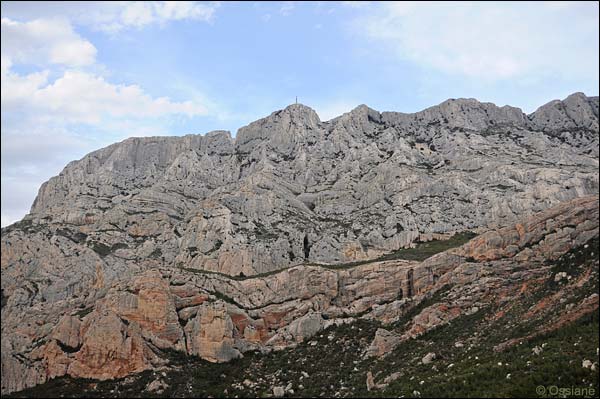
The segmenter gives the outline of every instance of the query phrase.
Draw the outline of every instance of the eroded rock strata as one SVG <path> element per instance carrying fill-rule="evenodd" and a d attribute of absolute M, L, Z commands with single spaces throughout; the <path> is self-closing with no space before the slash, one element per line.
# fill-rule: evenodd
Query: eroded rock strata
<path fill-rule="evenodd" d="M 24 220 L 2 230 L 2 393 L 13 392 L 62 375 L 101 379 L 118 378 L 166 364 L 163 350 L 174 350 L 214 362 L 228 362 L 254 350 L 267 351 L 298 345 L 330 325 L 350 323 L 359 318 L 383 323 L 364 356 L 383 356 L 399 344 L 464 315 L 517 298 L 527 287 L 547 278 L 552 261 L 598 236 L 598 99 L 575 94 L 560 102 L 551 102 L 528 116 L 517 109 L 469 100 L 451 100 L 416 114 L 379 113 L 364 106 L 331 121 L 321 122 L 313 110 L 296 104 L 239 130 L 235 141 L 224 131 L 200 136 L 130 139 L 98 151 L 68 165 L 63 172 L 43 185 L 30 213 Z M 367 261 L 422 241 L 444 239 L 469 229 L 480 234 L 466 244 L 422 260 Z M 422 308 L 401 331 L 385 329 L 440 291 L 445 299 Z M 577 306 L 582 314 L 598 308 L 598 297 L 582 299 Z M 563 289 L 574 291 L 585 279 L 585 274 Z M 558 298 L 548 298 L 534 313 L 551 307 Z"/>

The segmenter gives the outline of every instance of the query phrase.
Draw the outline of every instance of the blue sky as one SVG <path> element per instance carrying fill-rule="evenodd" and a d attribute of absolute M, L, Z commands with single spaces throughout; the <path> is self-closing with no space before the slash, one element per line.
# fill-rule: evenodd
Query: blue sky
<path fill-rule="evenodd" d="M 234 134 L 239 127 L 292 103 L 298 95 L 299 101 L 314 108 L 324 121 L 364 103 L 380 111 L 414 112 L 451 98 L 465 97 L 521 107 L 527 114 L 548 101 L 579 91 L 598 96 L 598 3 L 557 2 L 511 3 L 244 2 L 43 2 L 2 2 L 2 227 L 26 215 L 41 183 L 59 172 L 68 161 L 78 159 L 90 151 L 131 136 L 201 134 L 218 129 L 230 130 Z"/>

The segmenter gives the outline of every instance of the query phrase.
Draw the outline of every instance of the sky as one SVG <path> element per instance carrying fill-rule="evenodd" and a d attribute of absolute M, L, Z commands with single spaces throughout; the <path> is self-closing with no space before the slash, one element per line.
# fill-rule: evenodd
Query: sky
<path fill-rule="evenodd" d="M 1 226 L 20 220 L 29 210 L 41 183 L 60 172 L 68 162 L 79 159 L 89 152 L 132 136 L 203 134 L 213 130 L 236 130 L 297 100 L 315 109 L 322 120 L 329 120 L 363 103 L 379 111 L 415 112 L 452 98 L 475 98 L 481 101 L 517 106 L 527 113 L 548 102 L 578 91 L 598 96 L 599 46 L 598 2 L 507 2 L 503 3 L 365 2 L 1 2 Z"/>

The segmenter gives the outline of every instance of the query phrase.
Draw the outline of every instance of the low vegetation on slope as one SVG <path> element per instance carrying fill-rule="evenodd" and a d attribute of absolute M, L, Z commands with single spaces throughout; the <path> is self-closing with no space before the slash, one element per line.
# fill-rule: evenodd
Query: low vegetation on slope
<path fill-rule="evenodd" d="M 466 231 L 454 235 L 448 239 L 444 240 L 435 240 L 423 242 L 416 242 L 414 247 L 410 248 L 402 248 L 373 260 L 365 260 L 340 264 L 326 265 L 321 266 L 333 269 L 337 269 L 348 268 L 376 261 L 403 260 L 422 261 L 438 253 L 460 246 L 464 244 L 476 236 L 474 232 Z"/>
<path fill-rule="evenodd" d="M 576 304 L 597 294 L 599 287 L 598 237 L 585 244 L 573 249 L 548 265 L 549 272 L 543 282 L 526 293 L 517 304 L 493 303 L 469 315 L 464 315 L 415 339 L 403 342 L 384 358 L 364 358 L 364 351 L 381 325 L 368 320 L 358 320 L 353 323 L 327 329 L 297 347 L 265 354 L 249 352 L 241 359 L 225 364 L 215 364 L 174 352 L 167 353 L 171 364 L 162 370 L 148 371 L 123 379 L 103 382 L 68 378 L 61 378 L 6 397 L 43 397 L 52 396 L 75 397 L 264 397 L 271 396 L 275 387 L 280 388 L 290 397 L 539 397 L 541 392 L 551 394 L 559 389 L 570 389 L 573 397 L 597 396 L 599 379 L 598 367 L 599 323 L 598 310 L 577 314 Z M 453 287 L 446 286 L 388 328 L 401 332 L 413 316 L 429 305 L 443 300 Z M 574 279 L 582 282 L 578 289 L 570 292 L 564 288 Z M 525 316 L 544 304 L 552 304 L 547 311 Z M 373 374 L 374 385 L 367 388 L 367 373 Z M 435 358 L 429 362 L 423 360 L 428 353 L 435 353 Z M 547 299 L 559 296 L 560 300 L 553 304 Z"/>
<path fill-rule="evenodd" d="M 375 262 L 394 260 L 405 260 L 422 261 L 438 253 L 461 246 L 476 236 L 474 232 L 466 231 L 454 235 L 448 239 L 444 240 L 435 240 L 423 242 L 417 242 L 413 248 L 403 248 L 375 259 L 371 259 L 337 264 L 306 263 L 306 265 L 318 266 L 332 270 L 347 269 L 357 266 Z M 242 280 L 260 278 L 272 275 L 279 273 L 283 270 L 289 269 L 290 267 L 265 273 L 249 276 L 240 275 L 236 276 L 231 276 L 218 272 L 200 269 L 189 268 L 179 265 L 180 268 L 188 272 L 220 275 L 238 281 Z"/>

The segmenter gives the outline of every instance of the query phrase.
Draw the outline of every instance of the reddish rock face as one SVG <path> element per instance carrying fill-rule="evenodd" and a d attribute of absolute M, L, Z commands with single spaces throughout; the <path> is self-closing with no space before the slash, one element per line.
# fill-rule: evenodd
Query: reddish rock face
<path fill-rule="evenodd" d="M 52 341 L 45 347 L 44 354 L 48 378 L 68 374 L 75 377 L 106 379 L 118 378 L 150 368 L 157 357 L 149 348 L 147 341 L 159 347 L 177 349 L 181 347 L 183 336 L 175 309 L 174 300 L 170 292 L 168 283 L 156 271 L 149 271 L 122 287 L 116 287 L 108 292 L 106 297 L 96 305 L 96 309 L 82 320 L 75 316 L 63 316 L 51 334 Z"/>
<path fill-rule="evenodd" d="M 401 337 L 394 333 L 385 329 L 379 328 L 376 332 L 375 336 L 370 346 L 367 348 L 366 355 L 369 356 L 381 357 L 393 350 L 401 341 Z"/>
<path fill-rule="evenodd" d="M 180 327 L 174 301 L 174 297 L 171 293 L 168 281 L 164 280 L 158 271 L 149 271 L 135 279 L 125 292 L 116 292 L 108 295 L 104 306 L 109 308 L 122 318 L 131 323 L 135 323 L 153 343 L 160 348 L 177 348 L 182 347 L 183 334 Z M 198 297 L 194 302 L 202 302 L 202 297 Z"/>
<path fill-rule="evenodd" d="M 75 354 L 73 362 L 69 365 L 68 374 L 75 377 L 106 379 L 118 378 L 147 369 L 151 366 L 152 352 L 148 349 L 141 335 L 141 331 L 134 325 L 128 326 L 120 319 L 118 315 L 110 311 L 106 311 L 93 315 L 85 320 L 82 326 L 82 332 L 83 340 L 81 349 Z"/>
<path fill-rule="evenodd" d="M 241 354 L 234 346 L 233 331 L 234 325 L 225 305 L 221 303 L 214 304 L 203 304 L 198 308 L 196 317 L 189 322 L 185 328 L 187 343 L 187 349 L 188 353 L 200 356 L 204 359 L 213 362 L 225 362 L 241 356 Z"/>
<path fill-rule="evenodd" d="M 270 312 L 262 314 L 262 318 L 265 324 L 268 329 L 276 329 L 285 325 L 282 321 L 288 312 L 268 311 Z"/>
<path fill-rule="evenodd" d="M 43 356 L 46 366 L 46 374 L 49 379 L 66 375 L 69 367 L 73 360 L 68 354 L 64 352 L 62 348 L 58 345 L 57 341 L 52 341 L 43 348 Z"/>
<path fill-rule="evenodd" d="M 403 335 L 403 339 L 414 338 L 436 327 L 447 323 L 453 319 L 461 315 L 463 312 L 460 307 L 450 306 L 444 303 L 440 303 L 429 307 L 425 309 L 414 318 L 412 322 L 412 327 Z"/>
<path fill-rule="evenodd" d="M 511 258 L 529 249 L 524 255 L 523 260 L 534 258 L 555 259 L 574 246 L 581 245 L 597 234 L 597 224 L 594 226 L 594 221 L 598 220 L 598 197 L 591 196 L 575 199 L 546 210 L 515 225 L 487 232 L 473 239 L 459 250 L 455 252 L 462 256 L 480 261 L 488 261 L 506 258 Z"/>
<path fill-rule="evenodd" d="M 51 337 L 52 338 L 64 346 L 75 349 L 79 347 L 81 341 L 80 336 L 81 322 L 79 318 L 75 316 L 65 315 L 59 321 L 57 325 L 52 332 Z"/>

